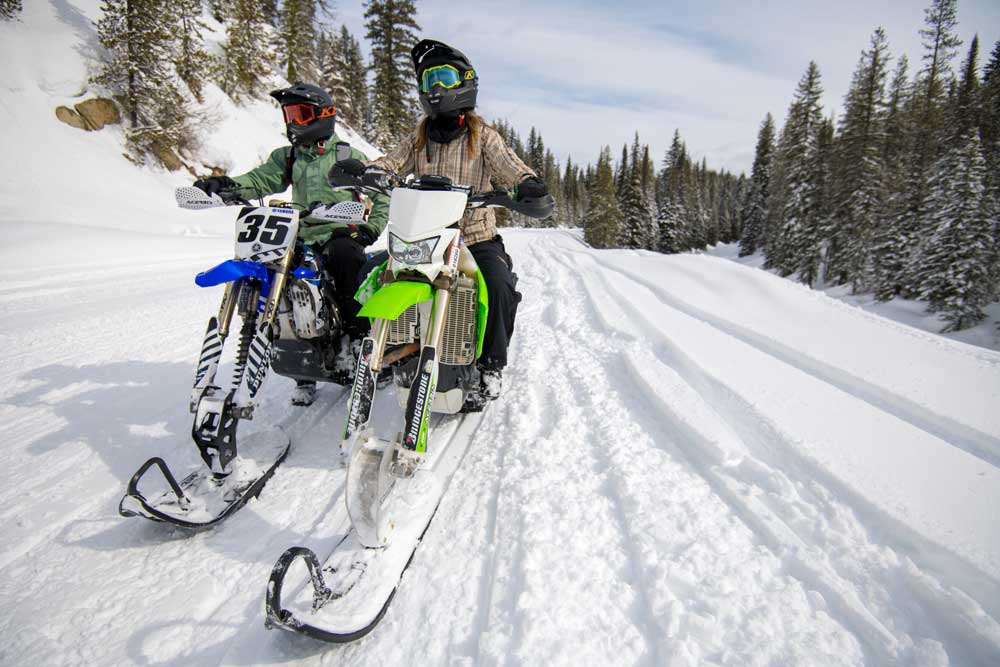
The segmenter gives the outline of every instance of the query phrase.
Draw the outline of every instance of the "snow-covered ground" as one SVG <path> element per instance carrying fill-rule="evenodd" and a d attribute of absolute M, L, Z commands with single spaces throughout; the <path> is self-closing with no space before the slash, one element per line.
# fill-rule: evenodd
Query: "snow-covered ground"
<path fill-rule="evenodd" d="M 82 99 L 97 0 L 27 2 L 22 25 L 0 24 L 0 90 L 0 365 L 0 665 L 12 665 L 640 664 L 645 665 L 997 665 L 1000 653 L 1000 353 L 919 330 L 722 257 L 589 250 L 571 231 L 509 231 L 504 234 L 524 292 L 502 398 L 486 410 L 438 512 L 385 618 L 373 634 L 353 644 L 337 647 L 263 627 L 263 594 L 272 563 L 290 545 L 326 550 L 347 529 L 342 470 L 334 463 L 346 405 L 345 390 L 327 385 L 311 408 L 289 407 L 290 380 L 273 376 L 251 430 L 280 423 L 294 440 L 291 453 L 259 498 L 217 529 L 194 535 L 116 514 L 130 474 L 148 457 L 162 454 L 177 471 L 201 465 L 190 439 L 189 390 L 206 320 L 217 308 L 219 290 L 195 288 L 193 274 L 231 255 L 231 211 L 177 211 L 171 188 L 191 182 L 188 174 L 136 168 L 123 158 L 120 131 L 80 132 L 55 121 L 54 106 Z M 201 160 L 242 172 L 283 141 L 275 107 L 265 103 L 238 109 L 210 88 L 219 124 L 207 136 Z"/>
<path fill-rule="evenodd" d="M 333 461 L 346 406 L 343 389 L 326 386 L 312 408 L 288 408 L 289 380 L 273 377 L 258 424 L 282 423 L 293 437 L 293 451 L 258 500 L 216 530 L 196 535 L 116 516 L 117 503 L 133 470 L 150 455 L 163 454 L 177 468 L 198 466 L 185 404 L 204 323 L 219 293 L 194 287 L 190 276 L 230 250 L 225 239 L 162 237 L 68 225 L 3 225 L 16 241 L 0 250 L 1 427 L 7 438 L 0 456 L 0 624 L 2 664 L 212 665 L 281 664 L 995 664 L 1000 657 L 1000 410 L 1000 355 L 899 325 L 758 270 L 716 258 L 588 249 L 570 232 L 508 231 L 523 294 L 504 397 L 489 408 L 386 618 L 373 634 L 351 646 L 333 646 L 263 628 L 262 598 L 270 567 L 285 548 L 298 544 L 321 551 L 346 529 L 342 472 Z M 116 261 L 92 252 L 29 276 L 38 250 L 54 246 L 61 251 L 103 247 Z"/>
<path fill-rule="evenodd" d="M 881 316 L 928 332 L 939 333 L 948 325 L 938 314 L 927 312 L 927 302 L 895 298 L 888 302 L 878 302 L 871 293 L 854 294 L 849 286 L 833 286 L 822 290 L 827 295 Z M 961 331 L 943 334 L 946 338 L 1000 351 L 1000 303 L 994 302 L 985 308 L 986 318 L 977 325 Z M 763 253 L 758 253 L 745 257 L 739 257 L 739 247 L 736 243 L 718 245 L 707 250 L 706 254 L 717 257 L 723 257 L 747 266 L 761 268 L 764 262 Z"/>

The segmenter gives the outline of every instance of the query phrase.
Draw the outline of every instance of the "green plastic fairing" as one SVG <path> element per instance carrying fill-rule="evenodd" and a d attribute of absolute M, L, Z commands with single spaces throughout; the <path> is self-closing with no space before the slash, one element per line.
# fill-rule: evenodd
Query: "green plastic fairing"
<path fill-rule="evenodd" d="M 393 320 L 398 317 L 411 305 L 422 302 L 430 298 L 433 290 L 429 284 L 409 281 L 398 281 L 384 286 L 373 294 L 367 299 L 359 312 L 360 316 Z"/>
<path fill-rule="evenodd" d="M 358 303 L 363 304 L 379 289 L 378 279 L 381 274 L 387 267 L 388 259 L 370 271 L 366 278 L 357 290 L 354 298 Z"/>
<path fill-rule="evenodd" d="M 477 341 L 477 359 L 481 356 L 482 352 L 484 338 L 489 309 L 488 292 L 482 271 L 477 274 L 478 290 L 477 319 L 478 340 Z"/>

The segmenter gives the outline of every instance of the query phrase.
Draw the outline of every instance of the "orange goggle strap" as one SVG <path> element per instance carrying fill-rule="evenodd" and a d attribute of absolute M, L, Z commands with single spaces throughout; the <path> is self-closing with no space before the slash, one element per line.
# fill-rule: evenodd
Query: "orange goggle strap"
<path fill-rule="evenodd" d="M 302 103 L 282 106 L 282 110 L 286 124 L 294 122 L 301 125 L 305 125 L 317 119 L 321 119 L 335 116 L 337 112 L 336 106 L 331 105 L 321 108 L 317 116 L 316 109 L 313 105 Z"/>

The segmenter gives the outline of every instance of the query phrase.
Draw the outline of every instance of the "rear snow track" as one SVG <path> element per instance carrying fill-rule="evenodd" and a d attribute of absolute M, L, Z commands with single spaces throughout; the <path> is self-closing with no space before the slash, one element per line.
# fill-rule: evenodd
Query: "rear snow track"
<path fill-rule="evenodd" d="M 589 250 L 568 232 L 505 233 L 524 292 L 502 398 L 488 409 L 386 617 L 372 635 L 348 646 L 332 646 L 263 627 L 262 598 L 270 567 L 286 547 L 301 544 L 322 553 L 348 526 L 335 450 L 347 404 L 344 389 L 326 386 L 312 408 L 288 410 L 289 381 L 273 377 L 257 424 L 284 423 L 293 440 L 291 453 L 259 498 L 215 530 L 199 534 L 117 517 L 115 508 L 131 472 L 147 457 L 158 453 L 179 469 L 197 463 L 186 408 L 192 361 L 218 294 L 187 287 L 206 259 L 164 251 L 159 269 L 136 264 L 123 271 L 73 266 L 76 294 L 57 273 L 36 286 L 3 273 L 0 292 L 2 356 L 0 422 L 8 443 L 0 454 L 0 524 L 5 540 L 0 549 L 0 663 L 13 665 L 430 664 L 847 665 L 1000 664 L 1000 530 L 988 515 L 1000 502 L 995 420 L 975 400 L 936 395 L 892 367 L 867 371 L 830 340 L 804 341 L 799 316 L 820 314 L 832 337 L 875 331 L 874 344 L 927 345 L 980 389 L 1000 391 L 1000 356 L 937 339 L 841 306 L 758 271 L 708 258 Z M 794 314 L 788 322 L 752 320 L 753 301 Z M 100 296 L 84 289 L 88 281 L 106 286 Z M 718 307 L 732 293 L 733 309 Z"/>

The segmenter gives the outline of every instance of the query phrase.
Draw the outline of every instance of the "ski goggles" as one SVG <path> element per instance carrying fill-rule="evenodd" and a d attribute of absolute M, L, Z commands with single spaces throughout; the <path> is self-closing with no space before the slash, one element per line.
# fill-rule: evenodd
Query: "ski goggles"
<path fill-rule="evenodd" d="M 434 86 L 440 86 L 446 89 L 450 89 L 455 88 L 461 85 L 463 81 L 463 76 L 458 69 L 451 65 L 440 65 L 425 69 L 421 75 L 420 88 L 420 92 L 429 93 Z M 469 70 L 465 72 L 464 79 L 472 80 L 475 76 L 474 71 Z"/>
<path fill-rule="evenodd" d="M 335 106 L 331 105 L 319 109 L 319 114 L 316 113 L 318 107 L 308 104 L 300 103 L 287 105 L 282 107 L 285 123 L 296 123 L 300 125 L 306 125 L 317 119 L 332 117 L 336 115 L 337 111 Z"/>

